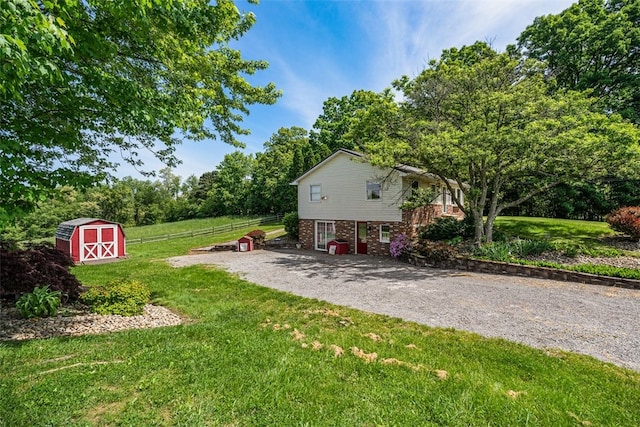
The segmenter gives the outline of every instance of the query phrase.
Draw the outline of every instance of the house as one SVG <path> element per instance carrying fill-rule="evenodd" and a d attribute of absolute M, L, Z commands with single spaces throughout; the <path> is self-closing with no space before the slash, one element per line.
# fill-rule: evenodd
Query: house
<path fill-rule="evenodd" d="M 398 165 L 392 168 L 382 168 L 371 165 L 364 154 L 346 149 L 339 149 L 291 183 L 298 188 L 299 238 L 303 248 L 327 251 L 328 243 L 335 239 L 349 242 L 349 253 L 364 254 L 388 255 L 390 243 L 396 235 L 403 233 L 413 237 L 418 227 L 429 223 L 437 216 L 447 215 L 462 218 L 464 214 L 455 203 L 445 183 L 437 176 L 407 165 Z M 403 204 L 419 193 L 422 188 L 424 193 L 431 195 L 430 204 L 414 209 L 403 209 Z M 456 182 L 450 179 L 448 183 L 455 193 L 455 197 L 462 203 L 464 195 Z"/>
<path fill-rule="evenodd" d="M 121 224 L 97 218 L 78 218 L 60 223 L 55 234 L 56 248 L 69 255 L 77 263 L 89 261 L 110 260 L 125 257 L 125 234 Z"/>

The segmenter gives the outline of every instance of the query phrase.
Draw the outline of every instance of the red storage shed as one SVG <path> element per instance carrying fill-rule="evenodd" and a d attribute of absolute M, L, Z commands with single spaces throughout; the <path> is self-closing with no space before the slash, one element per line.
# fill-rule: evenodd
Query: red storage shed
<path fill-rule="evenodd" d="M 93 218 L 79 218 L 63 222 L 59 225 L 55 234 L 56 242 L 56 248 L 69 255 L 77 263 L 88 261 L 94 261 L 110 259 L 114 259 L 126 256 L 125 249 L 125 234 L 122 225 L 117 223 L 105 220 Z"/>
<path fill-rule="evenodd" d="M 237 247 L 237 251 L 240 252 L 252 251 L 254 248 L 254 243 L 253 239 L 249 236 L 243 236 L 242 238 L 238 239 Z"/>

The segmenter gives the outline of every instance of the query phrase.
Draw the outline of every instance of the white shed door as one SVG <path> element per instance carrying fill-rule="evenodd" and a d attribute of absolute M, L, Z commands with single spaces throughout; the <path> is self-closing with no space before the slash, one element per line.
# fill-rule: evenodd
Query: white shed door
<path fill-rule="evenodd" d="M 117 256 L 117 225 L 102 225 L 100 226 L 86 226 L 80 227 L 80 261 L 86 261 L 113 258 Z"/>

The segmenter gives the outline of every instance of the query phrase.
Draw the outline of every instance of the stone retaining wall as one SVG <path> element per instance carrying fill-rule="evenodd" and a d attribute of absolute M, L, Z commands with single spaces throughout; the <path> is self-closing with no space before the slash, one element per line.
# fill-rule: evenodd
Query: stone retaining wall
<path fill-rule="evenodd" d="M 528 265 L 513 264 L 493 261 L 472 259 L 463 257 L 457 257 L 453 259 L 444 261 L 436 262 L 427 261 L 423 256 L 415 254 L 410 256 L 409 262 L 414 265 L 450 269 L 457 269 L 482 273 L 497 274 L 528 277 L 571 282 L 635 289 L 640 290 L 640 280 L 628 279 L 597 275 L 573 271 Z"/>

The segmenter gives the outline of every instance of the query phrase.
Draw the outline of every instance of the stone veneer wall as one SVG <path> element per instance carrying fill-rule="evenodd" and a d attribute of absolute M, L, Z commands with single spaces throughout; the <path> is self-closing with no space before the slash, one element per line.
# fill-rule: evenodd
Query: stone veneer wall
<path fill-rule="evenodd" d="M 530 277 L 537 278 L 561 281 L 637 289 L 640 290 L 640 280 L 628 279 L 597 275 L 573 271 L 528 265 L 513 264 L 493 261 L 472 259 L 463 257 L 459 257 L 449 260 L 437 262 L 429 262 L 423 257 L 415 254 L 410 256 L 410 263 L 420 266 L 426 266 L 438 268 L 445 268 L 471 271 L 483 273 Z"/>

